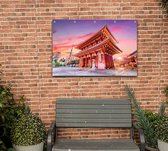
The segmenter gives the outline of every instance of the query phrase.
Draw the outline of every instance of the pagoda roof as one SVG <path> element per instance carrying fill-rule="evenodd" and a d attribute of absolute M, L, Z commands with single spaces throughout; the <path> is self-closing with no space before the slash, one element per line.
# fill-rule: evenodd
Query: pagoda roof
<path fill-rule="evenodd" d="M 137 55 L 137 50 L 128 55 L 128 57 L 134 56 Z"/>
<path fill-rule="evenodd" d="M 108 28 L 106 24 L 105 26 L 104 26 L 96 33 L 91 37 L 85 41 L 79 44 L 76 48 L 78 49 L 82 49 L 83 47 L 87 46 L 87 44 L 92 42 L 93 41 L 97 38 L 101 36 L 103 35 L 101 34 L 105 34 L 109 37 L 108 38 L 112 39 L 110 40 L 113 41 L 114 44 L 118 43 L 118 42 L 112 34 Z"/>

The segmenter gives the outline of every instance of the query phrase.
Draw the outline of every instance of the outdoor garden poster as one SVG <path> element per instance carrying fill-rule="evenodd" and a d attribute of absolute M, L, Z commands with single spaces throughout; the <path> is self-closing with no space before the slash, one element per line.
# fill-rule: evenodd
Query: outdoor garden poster
<path fill-rule="evenodd" d="M 137 20 L 52 20 L 52 39 L 53 45 L 52 49 L 53 53 L 52 60 L 52 75 L 55 76 L 137 76 Z"/>

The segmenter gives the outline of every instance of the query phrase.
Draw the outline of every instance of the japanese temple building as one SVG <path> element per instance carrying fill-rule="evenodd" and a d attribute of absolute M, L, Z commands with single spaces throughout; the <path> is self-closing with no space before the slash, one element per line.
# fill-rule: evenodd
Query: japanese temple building
<path fill-rule="evenodd" d="M 87 67 L 101 69 L 109 69 L 114 68 L 113 55 L 123 52 L 116 46 L 117 41 L 113 35 L 111 33 L 107 26 L 104 26 L 104 27 L 91 37 L 85 41 L 79 44 L 76 48 L 82 50 L 78 53 L 76 54 L 74 54 L 74 56 L 79 58 L 79 66 L 82 67 Z"/>

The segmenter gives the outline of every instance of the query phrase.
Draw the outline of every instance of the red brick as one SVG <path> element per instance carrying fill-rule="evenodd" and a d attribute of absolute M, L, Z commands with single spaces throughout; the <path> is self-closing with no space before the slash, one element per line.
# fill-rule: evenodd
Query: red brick
<path fill-rule="evenodd" d="M 48 127 L 55 117 L 55 101 L 57 97 L 76 98 L 85 98 L 89 97 L 94 98 L 125 98 L 127 95 L 124 89 L 124 85 L 128 84 L 135 89 L 135 93 L 142 107 L 150 110 L 157 111 L 159 107 L 159 103 L 165 99 L 164 95 L 161 93 L 168 82 L 168 72 L 167 68 L 168 62 L 168 31 L 168 21 L 166 16 L 166 12 L 162 10 L 158 1 L 154 0 L 134 0 L 76 0 L 32 0 L 26 1 L 0 0 L 0 21 L 0 64 L 2 64 L 4 73 L 2 77 L 3 83 L 4 84 L 11 80 L 14 85 L 12 89 L 16 96 L 24 95 L 28 98 L 28 102 L 33 112 L 38 112 L 42 119 Z M 136 19 L 138 22 L 138 77 L 114 77 L 100 78 L 94 77 L 56 78 L 51 76 L 51 50 L 52 46 L 51 37 L 51 23 L 52 19 Z M 59 132 L 59 138 L 63 138 L 78 139 L 83 138 L 87 139 L 92 138 L 98 139 L 103 138 L 109 138 L 129 137 L 129 132 L 116 129 L 61 129 Z"/>

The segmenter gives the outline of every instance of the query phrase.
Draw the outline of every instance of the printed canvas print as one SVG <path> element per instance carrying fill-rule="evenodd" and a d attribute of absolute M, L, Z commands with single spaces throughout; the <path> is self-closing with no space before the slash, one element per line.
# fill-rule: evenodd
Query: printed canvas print
<path fill-rule="evenodd" d="M 52 72 L 53 76 L 137 76 L 137 20 L 52 20 L 52 37 L 53 45 L 52 49 L 53 53 L 52 60 Z"/>

